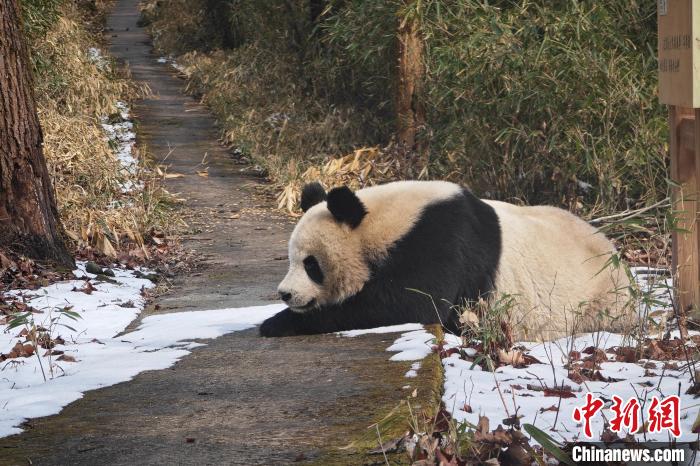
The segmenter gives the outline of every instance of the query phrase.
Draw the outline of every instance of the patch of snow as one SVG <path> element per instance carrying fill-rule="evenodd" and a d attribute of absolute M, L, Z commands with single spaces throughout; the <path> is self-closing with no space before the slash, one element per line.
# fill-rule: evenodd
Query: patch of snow
<path fill-rule="evenodd" d="M 90 47 L 87 51 L 88 60 L 96 65 L 99 70 L 105 71 L 109 71 L 109 62 L 102 53 L 101 49 L 94 47 Z"/>
<path fill-rule="evenodd" d="M 593 186 L 592 184 L 585 182 L 581 180 L 577 180 L 577 184 L 579 188 L 583 190 L 584 192 L 588 192 Z"/>
<path fill-rule="evenodd" d="M 355 337 L 368 334 L 378 334 L 387 333 L 404 332 L 423 329 L 423 326 L 420 324 L 399 324 L 401 325 L 396 325 L 373 328 L 369 329 L 365 329 L 345 331 L 338 332 L 339 335 L 347 337 Z"/>
<path fill-rule="evenodd" d="M 389 360 L 398 361 L 417 361 L 412 364 L 410 369 L 406 372 L 405 377 L 410 378 L 417 377 L 417 372 L 421 366 L 420 361 L 432 352 L 432 344 L 434 339 L 434 335 L 424 329 L 423 325 L 415 323 L 404 324 L 357 330 L 337 332 L 338 335 L 348 337 L 355 337 L 370 334 L 376 334 L 404 332 L 387 350 L 398 353 L 391 356 Z"/>
<path fill-rule="evenodd" d="M 44 312 L 33 315 L 36 325 L 51 326 L 51 319 L 61 315 L 57 308 L 69 306 L 82 317 L 75 321 L 61 317 L 51 336 L 61 336 L 66 343 L 56 345 L 54 349 L 74 358 L 76 362 L 60 361 L 55 357 L 42 356 L 45 350 L 40 349 L 42 364 L 47 378 L 45 382 L 37 356 L 7 360 L 0 367 L 0 437 L 20 433 L 20 425 L 25 419 L 56 414 L 66 405 L 82 397 L 83 392 L 130 380 L 142 371 L 167 368 L 202 343 L 193 340 L 215 338 L 230 332 L 250 328 L 285 308 L 282 304 L 234 309 L 225 309 L 154 315 L 145 318 L 135 331 L 117 336 L 137 316 L 144 306 L 141 289 L 153 286 L 150 281 L 135 277 L 131 271 L 114 269 L 114 283 L 92 280 L 95 289 L 89 295 L 72 289 L 80 289 L 85 283 L 84 279 L 56 283 L 35 291 L 15 290 L 7 294 L 14 296 L 24 296 L 28 304 Z M 22 327 L 8 330 L 7 325 L 0 325 L 0 352 L 9 352 L 17 341 L 24 340 L 17 337 Z M 94 279 L 94 275 L 85 272 L 85 264 L 80 263 L 74 275 Z M 72 329 L 59 325 L 68 324 Z"/>
<path fill-rule="evenodd" d="M 185 68 L 184 66 L 177 63 L 175 59 L 171 56 L 163 56 L 156 59 L 157 63 L 164 64 L 168 64 L 179 72 L 184 74 L 185 72 Z"/>
<path fill-rule="evenodd" d="M 398 353 L 391 356 L 389 360 L 398 361 L 414 361 L 421 360 L 432 352 L 432 343 L 435 337 L 433 334 L 424 329 L 404 333 L 386 350 Z"/>
<path fill-rule="evenodd" d="M 126 174 L 132 176 L 136 174 L 138 170 L 138 162 L 133 153 L 133 149 L 135 144 L 136 136 L 133 130 L 134 126 L 130 116 L 130 109 L 126 103 L 119 101 L 116 104 L 121 121 L 110 121 L 110 117 L 104 116 L 101 119 L 101 125 L 107 136 L 108 140 L 114 148 L 114 153 L 122 168 Z M 120 188 L 123 193 L 127 193 L 135 191 L 139 191 L 143 189 L 143 182 L 137 181 L 127 180 L 120 183 Z"/>
<path fill-rule="evenodd" d="M 405 377 L 410 378 L 418 377 L 417 376 L 417 372 L 420 368 L 421 367 L 421 363 L 419 360 L 418 362 L 414 362 L 411 366 L 410 370 L 406 372 Z"/>

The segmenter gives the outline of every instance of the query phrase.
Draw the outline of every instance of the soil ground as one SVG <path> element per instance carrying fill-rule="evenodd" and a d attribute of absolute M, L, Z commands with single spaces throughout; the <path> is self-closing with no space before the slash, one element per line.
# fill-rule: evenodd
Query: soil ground
<path fill-rule="evenodd" d="M 410 391 L 400 388 L 410 382 L 403 377 L 410 363 L 389 362 L 386 350 L 396 335 L 370 335 L 353 339 L 329 335 L 275 339 L 261 339 L 255 330 L 233 333 L 208 342 L 168 370 L 145 372 L 129 382 L 90 392 L 57 415 L 28 421 L 25 433 L 0 440 L 0 464 L 129 464 L 283 464 L 313 461 L 319 464 L 385 463 L 382 455 L 368 458 L 339 449 L 367 432 L 367 427 L 390 411 Z M 167 188 L 185 201 L 187 221 L 194 233 L 184 238 L 184 244 L 207 258 L 201 271 L 174 279 L 173 288 L 144 313 L 171 312 L 267 304 L 276 298 L 276 286 L 287 270 L 286 244 L 293 225 L 287 217 L 275 212 L 261 192 L 262 181 L 242 174 L 246 171 L 218 141 L 215 122 L 205 107 L 182 93 L 183 82 L 169 65 L 157 63 L 147 32 L 138 26 L 138 0 L 119 0 L 108 20 L 108 39 L 114 56 L 128 65 L 135 80 L 149 85 L 154 95 L 134 104 L 140 141 L 168 171 L 186 176 L 167 180 Z M 207 167 L 208 177 L 197 175 Z"/>

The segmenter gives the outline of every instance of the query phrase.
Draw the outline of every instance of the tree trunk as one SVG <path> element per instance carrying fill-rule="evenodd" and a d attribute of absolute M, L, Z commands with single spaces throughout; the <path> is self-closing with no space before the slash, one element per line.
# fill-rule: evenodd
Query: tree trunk
<path fill-rule="evenodd" d="M 4 246 L 37 259 L 51 260 L 66 266 L 73 266 L 73 260 L 64 243 L 52 186 L 43 156 L 42 134 L 33 93 L 28 51 L 21 32 L 20 12 L 17 0 L 0 0 L 0 247 Z"/>
<path fill-rule="evenodd" d="M 422 95 L 424 74 L 423 51 L 424 46 L 418 17 L 414 11 L 409 11 L 407 15 L 400 19 L 398 31 L 398 65 L 396 97 L 397 137 L 398 142 L 405 150 L 417 152 L 422 155 L 427 151 L 423 143 L 417 139 L 418 132 L 425 127 L 425 110 L 422 100 Z M 404 0 L 404 6 L 408 8 L 412 2 L 411 0 Z"/>

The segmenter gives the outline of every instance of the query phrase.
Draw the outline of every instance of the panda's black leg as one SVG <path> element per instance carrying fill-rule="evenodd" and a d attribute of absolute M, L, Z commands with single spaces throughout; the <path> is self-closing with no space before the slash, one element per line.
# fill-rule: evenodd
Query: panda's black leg
<path fill-rule="evenodd" d="M 261 325 L 259 330 L 261 336 L 268 337 L 277 337 L 298 335 L 303 316 L 288 308 L 265 320 Z"/>

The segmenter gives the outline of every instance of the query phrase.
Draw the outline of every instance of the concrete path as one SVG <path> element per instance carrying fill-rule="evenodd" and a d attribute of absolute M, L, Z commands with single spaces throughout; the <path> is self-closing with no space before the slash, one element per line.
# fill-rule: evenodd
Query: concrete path
<path fill-rule="evenodd" d="M 209 342 L 168 370 L 141 373 L 133 381 L 86 393 L 84 398 L 66 407 L 59 415 L 29 421 L 23 434 L 0 440 L 0 464 L 29 464 L 42 465 L 73 464 L 96 465 L 215 464 L 268 465 L 314 461 L 318 464 L 364 464 L 366 459 L 338 449 L 359 436 L 407 395 L 405 373 L 410 364 L 390 362 L 385 350 L 396 336 L 378 335 L 349 339 L 329 335 L 279 339 L 262 339 L 252 330 L 227 335 Z M 241 167 L 217 141 L 217 129 L 207 109 L 182 93 L 183 83 L 168 65 L 156 63 L 146 31 L 138 27 L 137 0 L 119 0 L 107 23 L 112 55 L 128 64 L 135 80 L 148 84 L 155 95 L 135 104 L 140 139 L 161 163 L 186 177 L 168 180 L 167 189 L 186 200 L 188 222 L 197 233 L 187 238 L 184 244 L 209 258 L 199 274 L 176 278 L 174 289 L 158 300 L 160 313 L 266 304 L 275 298 L 275 287 L 286 271 L 286 243 L 293 224 L 270 208 L 270 200 L 259 194 L 261 181 L 241 175 Z M 196 175 L 207 165 L 209 177 Z M 382 455 L 367 460 L 384 464 Z"/>

